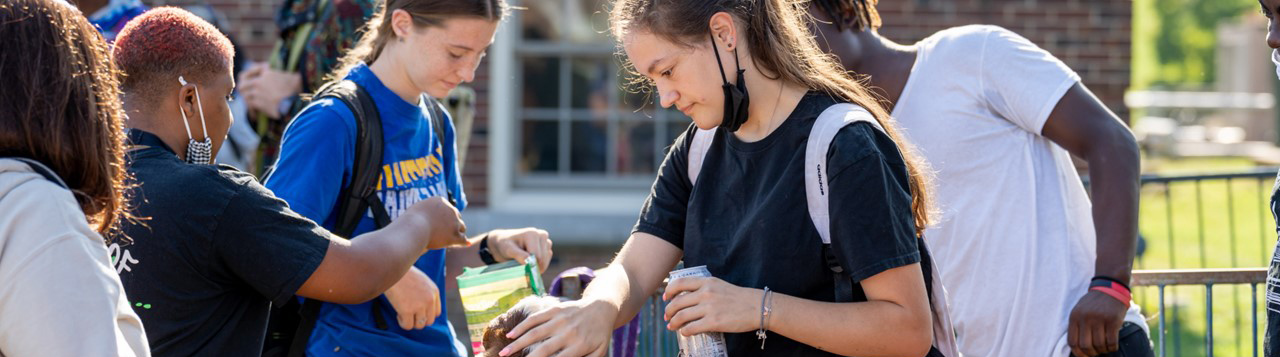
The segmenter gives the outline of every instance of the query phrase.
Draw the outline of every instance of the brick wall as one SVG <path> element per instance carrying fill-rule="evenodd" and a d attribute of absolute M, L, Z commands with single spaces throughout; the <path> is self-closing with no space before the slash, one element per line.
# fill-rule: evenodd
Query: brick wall
<path fill-rule="evenodd" d="M 472 129 L 472 136 L 468 146 L 466 160 L 463 166 L 463 178 L 469 206 L 474 207 L 488 207 L 488 163 L 490 149 L 489 140 L 489 111 L 484 109 L 489 107 L 490 99 L 488 91 L 490 81 L 488 61 L 483 61 L 477 70 L 474 85 L 477 95 L 476 104 L 477 108 L 475 120 Z"/>
<path fill-rule="evenodd" d="M 1128 111 L 1123 102 L 1124 92 L 1128 89 L 1130 81 L 1132 1 L 1126 0 L 881 0 L 878 8 L 884 20 L 881 34 L 900 43 L 913 43 L 941 29 L 968 24 L 994 24 L 1015 31 L 1054 54 L 1081 75 L 1083 83 L 1124 120 L 1128 120 Z"/>
<path fill-rule="evenodd" d="M 272 0 L 142 0 L 150 6 L 159 6 L 164 5 L 182 7 L 201 6 L 207 4 L 223 15 L 229 24 L 231 37 L 250 55 L 250 59 L 257 61 L 263 60 L 274 44 L 278 34 L 274 19 L 280 5 L 284 1 Z"/>
<path fill-rule="evenodd" d="M 889 38 L 902 43 L 913 43 L 936 31 L 953 26 L 979 23 L 999 25 L 1019 33 L 1048 50 L 1081 74 L 1085 84 L 1116 113 L 1127 120 L 1128 111 L 1123 104 L 1123 96 L 1130 83 L 1131 23 L 1132 2 L 1127 0 L 882 0 L 878 7 L 885 21 L 881 33 Z M 224 14 L 233 26 L 232 34 L 253 60 L 262 60 L 275 41 L 276 29 L 273 20 L 279 1 L 267 0 L 207 0 L 210 5 Z M 468 195 L 473 207 L 487 206 L 488 127 L 488 67 L 486 62 L 477 71 L 478 112 L 463 174 Z M 199 0 L 148 0 L 148 4 L 167 4 L 182 6 L 199 3 Z"/>

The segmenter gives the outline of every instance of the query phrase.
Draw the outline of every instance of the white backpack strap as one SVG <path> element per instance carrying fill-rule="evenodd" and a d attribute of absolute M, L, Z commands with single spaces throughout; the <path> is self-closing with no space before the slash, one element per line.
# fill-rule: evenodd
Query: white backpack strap
<path fill-rule="evenodd" d="M 700 173 L 703 162 L 708 150 L 712 143 L 714 138 L 715 128 L 707 130 L 696 128 L 693 139 L 692 138 L 688 152 L 688 174 L 691 185 L 695 183 Z"/>
<path fill-rule="evenodd" d="M 868 122 L 883 133 L 883 128 L 865 108 L 849 103 L 840 103 L 830 106 L 820 114 L 814 124 L 806 145 L 805 160 L 805 188 L 809 214 L 824 244 L 831 244 L 829 204 L 829 187 L 827 161 L 828 153 L 836 135 L 843 127 L 859 122 Z M 948 357 L 960 357 L 951 318 L 945 288 L 937 268 L 938 262 L 934 258 L 930 273 L 932 279 L 931 310 L 933 317 L 933 346 Z"/>
<path fill-rule="evenodd" d="M 959 351 L 953 324 L 950 318 L 949 309 L 948 295 L 937 267 L 939 264 L 936 258 L 931 257 L 932 263 L 930 271 L 932 287 L 930 299 L 933 318 L 934 347 L 946 356 L 953 357 L 958 357 L 962 356 Z M 923 239 L 922 244 L 928 245 Z"/>
<path fill-rule="evenodd" d="M 824 244 L 831 244 L 829 209 L 828 169 L 826 168 L 828 153 L 835 136 L 843 127 L 858 122 L 869 122 L 878 129 L 883 130 L 875 119 L 865 108 L 849 103 L 838 103 L 827 108 L 818 116 L 812 128 L 806 145 L 804 174 L 807 203 L 810 216 Z"/>

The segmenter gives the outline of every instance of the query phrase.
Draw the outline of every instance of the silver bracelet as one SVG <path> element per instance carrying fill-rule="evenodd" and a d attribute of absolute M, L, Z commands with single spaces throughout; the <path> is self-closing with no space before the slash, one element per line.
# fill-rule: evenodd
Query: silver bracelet
<path fill-rule="evenodd" d="M 762 295 L 760 326 L 756 333 L 757 339 L 761 341 L 761 350 L 764 350 L 766 339 L 767 341 L 767 322 L 769 321 L 772 309 L 771 308 L 771 296 L 773 291 L 766 286 Z"/>

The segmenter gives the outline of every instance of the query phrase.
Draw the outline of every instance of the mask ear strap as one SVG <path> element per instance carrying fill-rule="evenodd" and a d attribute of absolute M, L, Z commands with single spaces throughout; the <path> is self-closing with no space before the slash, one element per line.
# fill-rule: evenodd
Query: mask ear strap
<path fill-rule="evenodd" d="M 189 139 L 194 140 L 190 130 L 189 125 L 187 122 L 187 118 L 184 111 L 179 107 L 179 112 L 183 119 L 184 128 L 185 128 L 188 135 Z M 188 84 L 183 77 L 179 76 L 178 80 L 182 86 L 186 86 Z"/>
<path fill-rule="evenodd" d="M 709 32 L 709 36 L 711 40 L 713 53 L 715 54 L 720 71 L 719 71 L 722 77 L 722 81 L 726 84 L 728 84 L 727 78 L 725 74 L 722 61 L 720 55 L 719 57 L 719 52 L 715 41 L 714 34 L 710 33 Z M 736 60 L 736 54 L 735 57 Z"/>
<path fill-rule="evenodd" d="M 745 68 L 742 67 L 740 63 L 740 58 L 736 50 L 734 50 L 735 65 L 738 67 L 738 71 L 737 71 L 739 75 L 743 74 L 745 72 Z"/>
<path fill-rule="evenodd" d="M 200 115 L 201 124 L 203 133 L 206 139 L 209 138 L 205 121 L 205 117 L 203 111 L 202 105 L 198 91 L 198 86 L 193 85 L 195 88 L 195 94 L 197 101 L 197 105 L 198 111 Z"/>

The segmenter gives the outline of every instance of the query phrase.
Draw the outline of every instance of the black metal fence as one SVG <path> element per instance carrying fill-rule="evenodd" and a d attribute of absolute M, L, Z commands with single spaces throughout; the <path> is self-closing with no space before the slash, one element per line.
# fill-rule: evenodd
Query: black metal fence
<path fill-rule="evenodd" d="M 1214 287 L 1225 285 L 1246 285 L 1250 287 L 1250 328 L 1224 332 L 1238 336 L 1249 330 L 1248 346 L 1244 350 L 1252 352 L 1252 356 L 1259 356 L 1259 333 L 1260 311 L 1258 287 L 1266 282 L 1266 268 L 1240 268 L 1238 269 L 1191 269 L 1177 270 L 1135 271 L 1132 281 L 1134 287 L 1144 286 L 1157 288 L 1157 311 L 1154 317 L 1159 322 L 1152 331 L 1152 337 L 1156 344 L 1157 356 L 1175 356 L 1194 355 L 1215 356 L 1215 348 L 1214 313 Z M 1176 340 L 1177 335 L 1171 335 L 1170 330 L 1183 331 L 1172 326 L 1178 321 L 1167 316 L 1179 316 L 1176 312 L 1171 314 L 1166 302 L 1166 293 L 1172 286 L 1202 285 L 1204 289 L 1205 318 L 1204 350 L 1183 350 L 1181 343 L 1169 341 Z M 1236 350 L 1234 355 L 1243 355 L 1244 351 Z"/>
<path fill-rule="evenodd" d="M 1265 271 L 1275 247 L 1276 231 L 1269 204 L 1277 173 L 1276 168 L 1258 168 L 1241 172 L 1194 175 L 1146 175 L 1141 178 L 1140 251 L 1136 263 L 1137 269 L 1152 269 L 1134 273 L 1135 299 L 1146 309 L 1144 313 L 1151 319 L 1152 335 L 1159 356 L 1258 355 L 1260 310 L 1258 288 L 1265 283 Z"/>
<path fill-rule="evenodd" d="M 1252 266 L 1265 266 L 1269 261 L 1276 235 L 1274 222 L 1269 211 L 1269 200 L 1277 174 L 1277 168 L 1259 168 L 1243 172 L 1197 175 L 1144 175 L 1141 179 L 1142 193 L 1140 219 L 1140 232 L 1142 239 L 1138 267 L 1149 269 L 1216 268 L 1232 268 Z"/>

